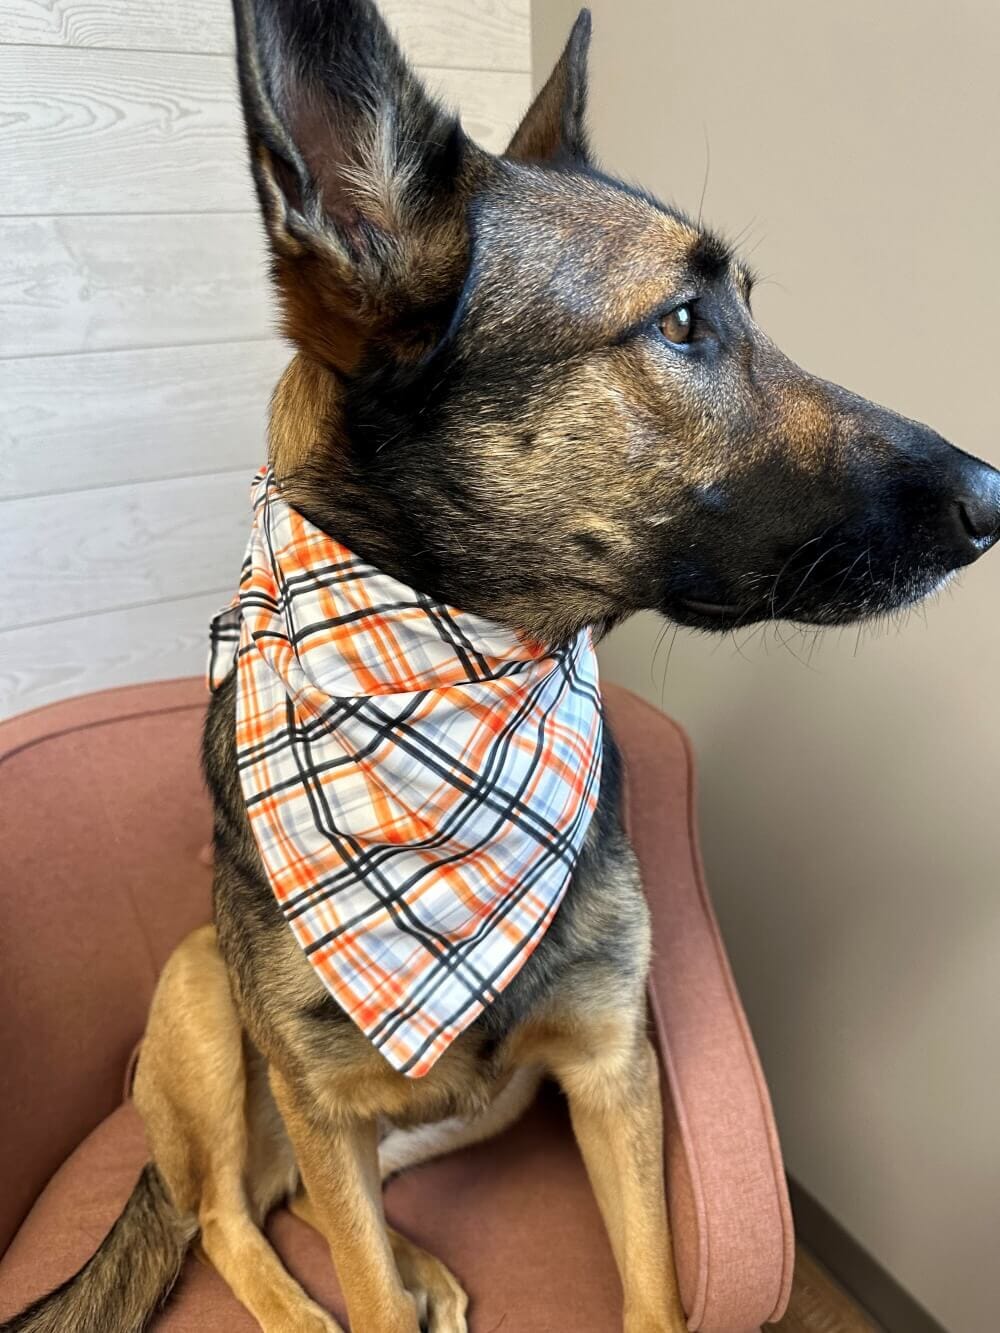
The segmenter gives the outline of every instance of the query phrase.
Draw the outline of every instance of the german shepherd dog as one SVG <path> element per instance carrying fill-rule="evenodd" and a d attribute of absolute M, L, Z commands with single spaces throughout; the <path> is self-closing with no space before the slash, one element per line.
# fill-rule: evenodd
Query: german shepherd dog
<path fill-rule="evenodd" d="M 288 335 L 297 350 L 273 397 L 269 455 L 288 502 L 378 569 L 440 600 L 551 643 L 652 607 L 676 623 L 716 632 L 774 617 L 827 626 L 891 612 L 923 597 L 994 544 L 1000 527 L 1000 473 L 946 443 L 937 433 L 800 370 L 753 323 L 750 273 L 717 236 L 593 164 L 584 127 L 589 16 L 581 13 L 562 58 L 501 157 L 482 151 L 421 87 L 369 0 L 234 0 L 242 97 L 251 159 Z M 354 1333 L 458 1333 L 466 1328 L 466 1295 L 445 1266 L 385 1226 L 379 1177 L 501 1130 L 528 1104 L 543 1071 L 561 1083 L 622 1276 L 626 1333 L 679 1333 L 685 1326 L 672 1264 L 662 1178 L 660 1094 L 643 1004 L 650 930 L 635 861 L 619 823 L 615 744 L 608 735 L 599 804 L 568 893 L 543 941 L 513 982 L 420 1080 L 393 1071 L 327 994 L 283 921 L 251 835 L 235 762 L 233 676 L 212 698 L 203 755 L 215 807 L 215 921 L 182 944 L 166 967 L 153 1006 L 135 1089 L 153 1156 L 102 1248 L 77 1276 L 7 1325 L 7 1330 L 126 1333 L 143 1328 L 169 1290 L 194 1239 L 267 1333 L 338 1329 L 283 1268 L 259 1228 L 267 1212 L 285 1197 L 327 1237 Z"/>

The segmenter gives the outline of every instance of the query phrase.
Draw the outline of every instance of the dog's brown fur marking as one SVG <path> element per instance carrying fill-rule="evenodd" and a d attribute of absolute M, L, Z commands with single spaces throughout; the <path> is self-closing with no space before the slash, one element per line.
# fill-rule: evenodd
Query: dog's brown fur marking
<path fill-rule="evenodd" d="M 319 440 L 335 435 L 342 428 L 339 419 L 337 382 L 333 373 L 322 363 L 299 354 L 293 357 L 283 374 L 273 395 L 269 432 L 269 459 L 279 479 L 291 474 L 307 460 Z"/>

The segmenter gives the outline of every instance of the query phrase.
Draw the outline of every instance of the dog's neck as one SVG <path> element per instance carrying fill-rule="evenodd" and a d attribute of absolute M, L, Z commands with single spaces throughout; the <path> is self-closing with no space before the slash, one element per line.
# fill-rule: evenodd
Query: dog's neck
<path fill-rule="evenodd" d="M 339 394 L 335 375 L 319 363 L 297 353 L 286 368 L 272 397 L 268 439 L 269 460 L 280 483 L 292 475 L 306 462 L 313 446 L 337 425 Z"/>
<path fill-rule="evenodd" d="M 387 486 L 377 484 L 355 465 L 342 410 L 344 387 L 334 371 L 298 352 L 287 367 L 272 398 L 269 432 L 269 461 L 288 501 L 317 527 L 394 578 L 444 601 L 450 600 L 450 590 L 444 586 L 434 544 L 420 531 L 417 515 L 406 510 Z"/>
<path fill-rule="evenodd" d="M 440 602 L 483 617 L 540 641 L 561 642 L 586 625 L 552 621 L 547 603 L 541 604 L 528 580 L 499 594 L 489 571 L 469 560 L 470 544 L 451 506 L 467 504 L 459 480 L 436 473 L 402 481 L 388 454 L 359 463 L 349 437 L 344 408 L 346 389 L 336 372 L 299 352 L 287 367 L 272 398 L 268 457 L 286 500 L 318 528 L 386 574 Z M 614 622 L 608 619 L 591 625 L 599 639 Z"/>

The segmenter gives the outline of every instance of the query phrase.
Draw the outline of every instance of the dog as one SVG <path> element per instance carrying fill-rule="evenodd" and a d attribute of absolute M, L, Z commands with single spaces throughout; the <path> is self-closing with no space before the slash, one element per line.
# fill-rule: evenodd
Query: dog
<path fill-rule="evenodd" d="M 269 461 L 288 505 L 388 576 L 446 604 L 551 645 L 652 607 L 675 623 L 717 633 L 772 618 L 828 626 L 890 613 L 924 597 L 994 544 L 1000 529 L 1000 475 L 930 430 L 798 369 L 756 325 L 751 312 L 753 274 L 717 235 L 595 165 L 584 128 L 589 15 L 581 13 L 562 57 L 501 157 L 482 151 L 422 88 L 369 0 L 234 0 L 241 91 L 251 161 L 288 337 L 297 350 L 272 399 Z M 500 1131 L 527 1107 L 543 1074 L 562 1085 L 622 1277 L 626 1333 L 678 1333 L 686 1327 L 673 1268 L 662 1178 L 660 1091 L 643 1002 L 650 929 L 635 860 L 618 820 L 618 754 L 605 731 L 599 797 L 564 898 L 526 965 L 419 1079 L 396 1070 L 334 1001 L 293 939 L 268 883 L 237 772 L 235 673 L 211 697 L 203 761 L 215 808 L 214 924 L 193 934 L 168 961 L 154 1000 L 134 1090 L 153 1158 L 101 1249 L 77 1276 L 6 1325 L 6 1332 L 132 1333 L 144 1327 L 169 1291 L 194 1240 L 267 1333 L 331 1333 L 339 1327 L 287 1274 L 259 1228 L 269 1209 L 286 1198 L 327 1237 L 354 1333 L 461 1333 L 468 1298 L 445 1265 L 384 1225 L 379 1178 Z"/>

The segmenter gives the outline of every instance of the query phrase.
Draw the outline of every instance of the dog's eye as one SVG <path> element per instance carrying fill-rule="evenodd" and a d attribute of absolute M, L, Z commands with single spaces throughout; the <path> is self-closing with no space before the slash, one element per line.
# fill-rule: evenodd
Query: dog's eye
<path fill-rule="evenodd" d="M 663 317 L 660 323 L 660 331 L 667 340 L 674 344 L 683 345 L 689 343 L 692 339 L 695 320 L 693 311 L 690 305 L 681 305 Z"/>

